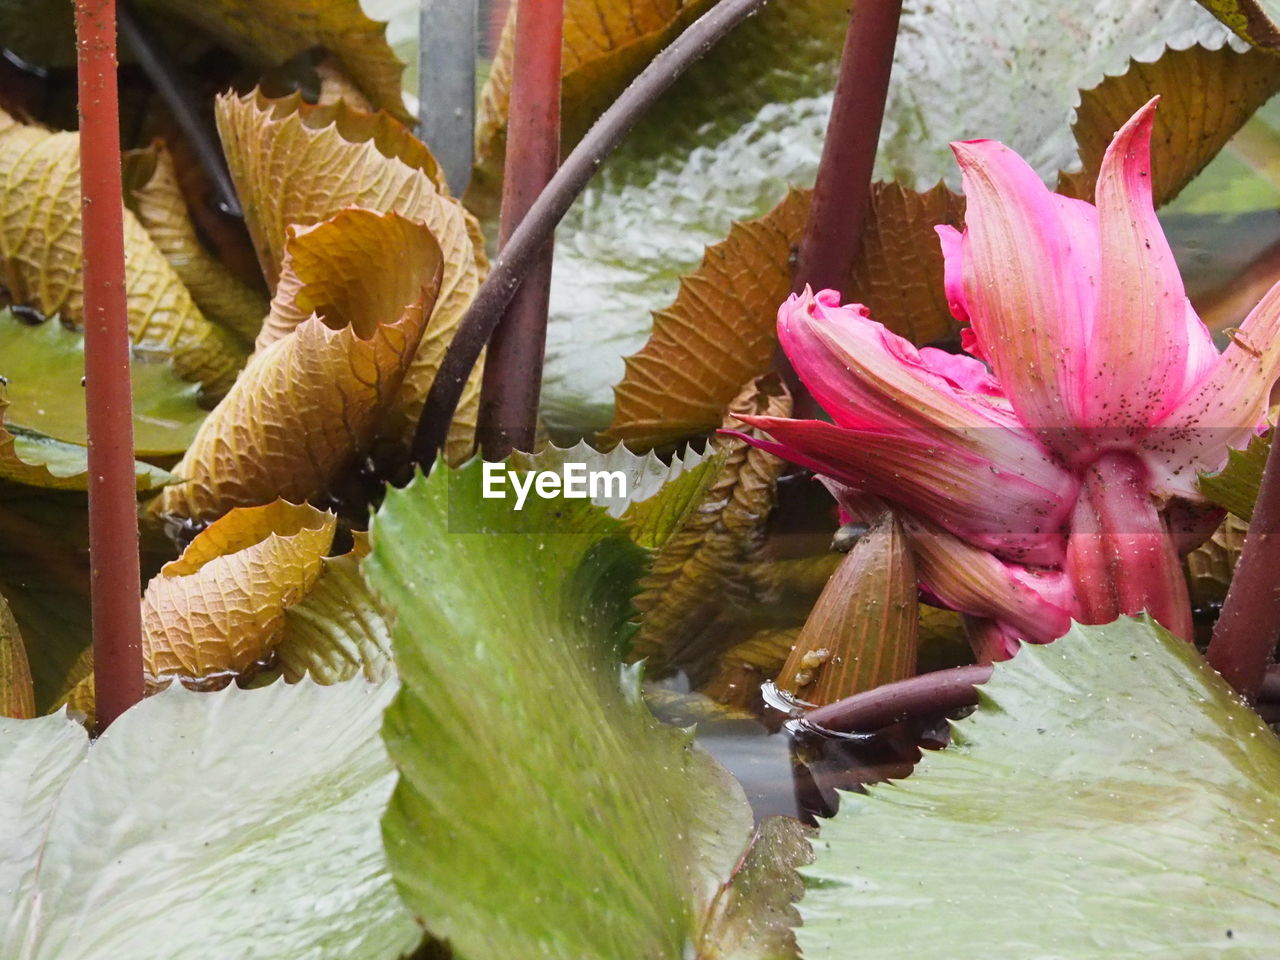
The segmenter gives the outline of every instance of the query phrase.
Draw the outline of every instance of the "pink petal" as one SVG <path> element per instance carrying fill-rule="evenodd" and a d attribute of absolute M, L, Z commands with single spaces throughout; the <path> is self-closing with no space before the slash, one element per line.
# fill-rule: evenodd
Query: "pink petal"
<path fill-rule="evenodd" d="M 962 388 L 949 374 L 976 383 L 980 377 L 975 369 L 962 374 L 959 365 L 944 366 L 930 355 L 922 355 L 913 344 L 871 319 L 863 305 L 840 305 L 837 292 L 824 290 L 814 296 L 807 288 L 803 294 L 790 297 L 779 309 L 779 336 L 784 350 L 809 391 L 837 423 L 851 428 L 953 430 L 1019 426 L 989 375 L 980 393 Z"/>
<path fill-rule="evenodd" d="M 973 393 L 1004 400 L 1004 394 L 999 384 L 986 366 L 980 361 L 971 356 L 963 354 L 952 354 L 946 351 L 930 347 L 924 347 L 919 350 L 919 358 L 925 368 L 943 377 L 954 387 Z"/>
<path fill-rule="evenodd" d="M 1119 130 L 1108 147 L 1101 166 L 1096 193 L 1101 249 L 1101 279 L 1096 326 L 1089 347 L 1089 359 L 1083 393 L 1086 400 L 1086 423 L 1101 429 L 1108 446 L 1141 437 L 1203 373 L 1214 352 L 1211 338 L 1187 301 L 1180 273 L 1153 208 L 1150 145 L 1156 102 L 1153 98 Z"/>
<path fill-rule="evenodd" d="M 966 229 L 957 255 L 954 237 L 942 232 L 944 251 L 952 273 L 959 271 L 963 278 L 963 308 L 968 314 L 977 343 L 977 355 L 987 358 L 1022 422 L 1044 432 L 1047 443 L 1074 458 L 1075 438 L 1066 434 L 1078 424 L 1083 401 L 1080 384 L 1086 346 L 1095 321 L 1096 287 L 1099 275 L 1096 215 L 1090 204 L 1054 195 L 1022 159 L 1003 145 L 989 140 L 951 144 L 962 169 L 967 204 Z"/>
<path fill-rule="evenodd" d="M 838 481 L 927 515 L 955 534 L 1012 559 L 1038 563 L 1061 562 L 1063 545 L 1062 529 L 1076 495 L 1077 480 L 1046 457 L 1032 439 L 1011 430 L 990 428 L 934 434 L 848 429 L 824 422 L 743 416 L 744 422 L 770 433 L 776 443 L 755 440 L 751 442 Z"/>
<path fill-rule="evenodd" d="M 938 235 L 944 258 L 944 290 L 952 316 L 962 324 L 968 324 L 970 320 L 964 289 L 964 238 L 960 231 L 949 225 L 937 225 L 934 229 Z"/>
<path fill-rule="evenodd" d="M 1228 448 L 1243 448 L 1264 425 L 1271 389 L 1280 374 L 1280 282 L 1269 290 L 1233 336 L 1230 344 L 1210 370 L 1144 440 L 1143 448 L 1155 491 L 1167 496 L 1180 496 L 1195 500 L 1203 499 L 1197 485 L 1197 473 L 1218 471 L 1225 465 Z"/>
<path fill-rule="evenodd" d="M 949 607 L 972 616 L 992 619 L 998 622 L 1006 636 L 1037 643 L 1049 642 L 1064 634 L 1069 627 L 1075 601 L 1071 585 L 1061 572 L 1037 570 L 1003 562 L 993 555 L 952 535 L 912 512 L 902 511 L 898 515 L 912 544 L 921 585 Z"/>

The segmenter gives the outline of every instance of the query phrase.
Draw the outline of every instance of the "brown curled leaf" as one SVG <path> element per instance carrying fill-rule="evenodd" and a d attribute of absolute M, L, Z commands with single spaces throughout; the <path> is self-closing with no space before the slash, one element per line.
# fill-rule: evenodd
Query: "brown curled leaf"
<path fill-rule="evenodd" d="M 444 189 L 439 170 L 426 148 L 386 115 L 365 115 L 341 102 L 325 107 L 305 105 L 297 95 L 275 101 L 256 92 L 240 97 L 226 95 L 217 102 L 218 124 L 234 181 L 245 209 L 247 225 L 268 282 L 274 288 L 280 278 L 288 227 L 315 225 L 349 206 L 394 213 L 427 226 L 443 253 L 443 277 L 430 325 L 432 333 L 425 338 L 397 396 L 382 436 L 408 442 L 441 356 L 488 268 L 478 224 Z M 465 458 L 471 451 L 481 370 L 477 367 L 463 397 L 447 449 L 450 459 Z"/>
<path fill-rule="evenodd" d="M 1060 174 L 1059 191 L 1092 201 L 1097 173 L 1113 134 L 1152 96 L 1161 96 L 1152 134 L 1152 188 L 1157 206 L 1169 201 L 1210 162 L 1238 129 L 1280 88 L 1280 59 L 1259 49 L 1240 53 L 1225 45 L 1216 51 L 1196 45 L 1183 50 L 1167 49 L 1155 62 L 1132 61 L 1124 74 L 1106 77 L 1098 86 L 1082 92 L 1073 129 L 1083 167 L 1079 173 Z"/>
<path fill-rule="evenodd" d="M 83 326 L 79 137 L 75 132 L 54 132 L 18 122 L 0 110 L 0 282 L 13 302 L 34 307 L 47 317 L 55 314 L 78 329 Z M 243 360 L 244 352 L 229 333 L 209 322 L 200 312 L 183 283 L 134 215 L 126 210 L 124 218 L 127 310 L 131 339 L 139 351 L 167 358 L 180 376 L 221 391 L 231 382 Z"/>
<path fill-rule="evenodd" d="M 243 673 L 267 658 L 284 633 L 284 610 L 306 596 L 319 577 L 336 528 L 336 517 L 311 507 L 279 500 L 263 506 L 233 510 L 198 535 L 179 558 L 169 563 L 149 583 L 142 600 L 144 669 L 150 682 L 173 678 L 196 679 Z"/>
<path fill-rule="evenodd" d="M 886 512 L 862 535 L 826 585 L 777 678 L 777 687 L 810 703 L 822 705 L 914 674 L 918 649 L 917 579 L 910 544 L 893 513 Z"/>
<path fill-rule="evenodd" d="M 3 596 L 0 596 L 0 717 L 27 719 L 35 716 L 35 692 L 24 643 L 17 624 Z"/>
<path fill-rule="evenodd" d="M 161 141 L 156 141 L 148 148 L 126 154 L 124 172 L 127 204 L 187 288 L 196 304 L 206 317 L 234 331 L 247 343 L 252 343 L 267 311 L 268 300 L 262 293 L 244 283 L 206 250 L 198 238 L 179 185 L 172 155 Z"/>
<path fill-rule="evenodd" d="M 708 640 L 702 634 L 728 605 L 743 601 L 749 593 L 747 570 L 763 539 L 765 524 L 776 500 L 776 480 L 786 465 L 782 460 L 735 437 L 721 435 L 712 441 L 723 462 L 701 503 L 656 554 L 634 602 L 642 617 L 632 648 L 634 658 L 648 658 L 656 669 L 685 668 L 697 664 L 702 668 L 721 651 L 705 649 Z M 750 382 L 730 407 L 726 425 L 741 429 L 737 415 L 789 416 L 792 399 L 774 376 Z"/>
<path fill-rule="evenodd" d="M 776 344 L 776 313 L 792 287 L 792 257 L 805 225 L 810 191 L 792 190 L 777 207 L 759 219 L 735 224 L 726 240 L 707 248 L 700 268 L 683 278 L 674 304 L 655 314 L 652 334 L 643 349 L 626 359 L 626 373 L 616 388 L 615 417 L 605 435 L 639 449 L 672 442 L 713 429 L 742 383 L 767 371 Z M 919 193 L 894 184 L 878 183 L 873 186 L 871 206 L 861 251 L 844 294 L 847 301 L 867 303 L 877 321 L 919 343 L 945 338 L 955 331 L 942 286 L 942 255 L 933 227 L 939 223 L 961 224 L 964 201 L 942 185 Z"/>
<path fill-rule="evenodd" d="M 425 225 L 409 223 L 394 213 L 382 216 L 365 210 L 347 210 L 325 226 L 293 230 L 291 242 L 333 264 L 336 276 L 363 268 L 370 282 L 361 285 L 321 282 L 282 283 L 279 298 L 304 298 L 310 314 L 300 325 L 256 352 L 225 398 L 203 424 L 174 472 L 181 480 L 163 492 L 153 507 L 159 514 L 210 519 L 232 508 L 266 503 L 278 496 L 297 501 L 317 498 L 328 492 L 339 475 L 366 454 L 392 406 L 422 337 L 439 286 L 441 255 Z M 414 270 L 406 270 L 380 241 L 406 242 L 413 235 Z"/>

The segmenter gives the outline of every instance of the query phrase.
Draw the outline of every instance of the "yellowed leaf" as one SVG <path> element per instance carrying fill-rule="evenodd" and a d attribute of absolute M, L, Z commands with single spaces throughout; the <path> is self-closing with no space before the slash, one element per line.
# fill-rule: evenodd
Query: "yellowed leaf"
<path fill-rule="evenodd" d="M 35 699 L 34 688 L 24 643 L 17 625 L 4 598 L 0 595 L 0 717 L 27 719 L 35 716 Z"/>
<path fill-rule="evenodd" d="M 290 251 L 298 249 L 297 260 L 317 267 L 315 282 L 283 276 L 271 314 L 287 313 L 281 298 L 304 303 L 309 318 L 256 351 L 226 397 L 204 422 L 175 471 L 181 481 L 165 489 L 152 508 L 161 514 L 206 519 L 217 517 L 233 507 L 262 504 L 278 496 L 297 502 L 322 496 L 341 472 L 366 454 L 390 410 L 420 342 L 439 287 L 442 256 L 427 227 L 395 215 L 354 209 L 341 212 L 330 223 L 311 228 L 290 228 Z M 409 271 L 397 260 L 390 243 L 404 244 L 418 257 Z M 326 282 L 364 274 L 366 283 Z M 279 334 L 280 322 L 270 328 Z"/>
<path fill-rule="evenodd" d="M 172 156 L 161 141 L 156 141 L 152 146 L 126 154 L 125 171 L 126 202 L 188 290 L 197 307 L 210 319 L 234 331 L 246 343 L 253 343 L 268 307 L 267 297 L 244 283 L 206 250 L 198 238 L 179 185 Z"/>
<path fill-rule="evenodd" d="M 385 39 L 386 25 L 365 15 L 358 0 L 146 0 L 150 6 L 172 12 L 210 33 L 243 57 L 262 66 L 274 66 L 317 46 L 329 50 L 357 86 L 373 103 L 406 121 L 411 120 L 401 96 L 401 78 L 404 66 Z"/>
<path fill-rule="evenodd" d="M 824 705 L 882 684 L 912 676 L 915 670 L 918 646 L 917 581 L 910 545 L 897 520 L 887 511 L 859 540 L 826 585 L 777 678 L 778 687 L 808 702 Z"/>
<path fill-rule="evenodd" d="M 653 332 L 642 350 L 626 359 L 626 373 L 617 387 L 614 420 L 604 435 L 638 449 L 674 442 L 713 429 L 743 382 L 768 370 L 776 344 L 776 312 L 791 290 L 794 250 L 801 237 L 808 211 L 810 192 L 793 189 L 776 208 L 757 220 L 735 224 L 726 240 L 707 248 L 701 267 L 683 278 L 674 304 L 654 315 Z M 955 332 L 942 287 L 942 254 L 933 228 L 937 223 L 962 223 L 964 201 L 941 185 L 920 194 L 894 184 L 875 184 L 861 252 L 845 291 L 845 300 L 866 303 L 876 319 L 902 335 L 924 343 Z"/>
<path fill-rule="evenodd" d="M 354 109 L 371 113 L 376 110 L 375 105 L 368 100 L 348 74 L 344 71 L 339 61 L 331 55 L 326 55 L 314 66 L 320 82 L 320 88 L 317 104 L 329 105 L 343 100 Z"/>
<path fill-rule="evenodd" d="M 718 0 L 565 0 L 562 57 L 562 139 L 566 150 L 572 147 L 600 114 L 655 54 Z M 506 122 L 510 102 L 516 4 L 512 1 L 479 104 L 477 116 L 475 169 L 467 193 L 468 205 L 488 215 L 493 211 L 500 188 L 505 150 Z"/>
<path fill-rule="evenodd" d="M 1251 0 L 1199 0 L 1202 4 L 1215 14 L 1220 20 L 1253 46 L 1269 50 L 1280 50 L 1280 29 L 1267 11 L 1269 4 Z"/>
<path fill-rule="evenodd" d="M 756 631 L 746 640 L 734 646 L 722 656 L 711 679 L 700 688 L 700 693 L 720 704 L 750 711 L 759 714 L 763 706 L 761 687 L 767 681 L 773 680 L 782 669 L 799 634 L 800 627 L 771 628 Z"/>
<path fill-rule="evenodd" d="M 223 96 L 217 103 L 218 123 L 232 174 L 246 212 L 246 222 L 270 286 L 274 289 L 280 277 L 288 227 L 317 224 L 349 206 L 394 213 L 427 226 L 444 254 L 443 278 L 429 329 L 402 385 L 381 433 L 391 439 L 408 441 L 443 352 L 488 268 L 477 222 L 445 193 L 437 166 L 424 146 L 388 118 L 361 114 L 342 102 L 326 107 L 306 106 L 297 96 L 274 101 L 256 92 L 243 97 Z M 453 461 L 471 453 L 481 370 L 477 367 L 460 404 L 447 452 Z"/>
<path fill-rule="evenodd" d="M 1157 205 L 1170 201 L 1211 160 L 1252 114 L 1280 88 L 1280 59 L 1259 50 L 1237 52 L 1226 46 L 1214 51 L 1196 45 L 1184 50 L 1168 50 L 1154 62 L 1132 61 L 1126 73 L 1105 78 L 1097 87 L 1083 92 L 1073 128 L 1083 166 L 1081 172 L 1060 175 L 1059 191 L 1092 201 L 1098 169 L 1114 132 L 1120 128 L 1139 107 L 1158 94 L 1161 98 L 1152 135 L 1153 190 Z"/>
<path fill-rule="evenodd" d="M 283 634 L 285 609 L 301 600 L 314 587 L 333 540 L 337 518 L 312 507 L 278 500 L 263 506 L 234 510 L 211 525 L 193 540 L 179 559 L 169 562 L 148 585 L 142 600 L 144 669 L 150 683 L 172 678 L 197 679 L 247 673 L 255 664 L 266 660 Z"/>
<path fill-rule="evenodd" d="M 1224 600 L 1243 546 L 1248 527 L 1248 522 L 1232 514 L 1228 514 L 1210 539 L 1189 553 L 1185 558 L 1192 602 L 1197 607 L 1211 607 L 1221 604 Z"/>
<path fill-rule="evenodd" d="M 31 306 L 48 316 L 56 314 L 79 329 L 83 324 L 83 310 L 78 133 L 54 132 L 18 122 L 0 110 L 0 270 L 11 301 Z M 227 386 L 243 361 L 243 350 L 229 333 L 209 322 L 198 310 L 185 286 L 137 219 L 126 210 L 124 220 L 127 301 L 130 336 L 137 349 L 169 358 L 177 374 L 220 391 Z"/>
<path fill-rule="evenodd" d="M 657 553 L 634 601 L 641 615 L 640 628 L 631 646 L 634 658 L 647 658 L 657 669 L 713 659 L 717 652 L 701 649 L 709 643 L 701 633 L 725 607 L 748 597 L 750 587 L 745 572 L 763 538 L 765 523 L 776 499 L 776 480 L 785 467 L 784 461 L 735 437 L 717 436 L 712 442 L 725 459 L 698 507 Z M 731 414 L 785 416 L 791 412 L 790 396 L 773 377 L 750 382 L 730 406 Z M 735 429 L 743 426 L 732 415 L 728 420 Z"/>

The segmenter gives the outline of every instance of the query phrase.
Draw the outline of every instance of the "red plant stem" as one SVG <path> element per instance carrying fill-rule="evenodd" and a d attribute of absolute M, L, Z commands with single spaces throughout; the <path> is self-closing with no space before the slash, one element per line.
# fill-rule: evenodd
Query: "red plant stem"
<path fill-rule="evenodd" d="M 76 0 L 82 191 L 85 383 L 88 439 L 91 599 L 96 707 L 99 725 L 104 728 L 143 696 L 138 522 L 134 470 L 129 336 L 126 303 L 117 80 L 115 0 Z"/>
<path fill-rule="evenodd" d="M 561 65 L 563 36 L 563 0 L 522 0 L 516 7 L 516 31 L 499 240 L 504 245 L 557 170 L 560 154 Z M 485 365 L 477 436 L 485 455 L 490 460 L 502 460 L 514 449 L 533 450 L 545 346 L 554 241 L 547 239 L 511 301 L 491 341 Z"/>
<path fill-rule="evenodd" d="M 1209 663 L 1250 703 L 1257 698 L 1280 636 L 1280 483 L 1280 442 L 1273 442 L 1267 459 L 1259 492 L 1240 557 L 1206 655 Z"/>
<path fill-rule="evenodd" d="M 541 247 L 605 160 L 624 139 L 639 119 L 686 70 L 769 0 L 720 0 L 659 53 L 602 115 L 568 156 L 503 249 L 460 323 L 430 389 L 414 435 L 413 460 L 428 471 L 447 438 L 448 429 L 472 368 Z"/>
<path fill-rule="evenodd" d="M 935 715 L 978 704 L 977 686 L 986 683 L 994 670 L 990 665 L 975 665 L 936 671 L 880 686 L 808 712 L 803 718 L 805 723 L 833 731 L 850 732 L 875 730 L 902 720 L 923 715 Z"/>

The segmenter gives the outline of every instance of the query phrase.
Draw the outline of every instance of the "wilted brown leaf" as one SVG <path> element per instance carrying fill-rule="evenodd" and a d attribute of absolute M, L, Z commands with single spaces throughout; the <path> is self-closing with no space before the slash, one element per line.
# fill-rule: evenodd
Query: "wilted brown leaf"
<path fill-rule="evenodd" d="M 1243 546 L 1248 526 L 1248 522 L 1229 513 L 1210 539 L 1189 553 L 1185 558 L 1192 602 L 1197 607 L 1206 607 L 1219 604 L 1224 600 Z"/>
<path fill-rule="evenodd" d="M 614 420 L 605 435 L 639 449 L 683 439 L 715 427 L 740 384 L 768 369 L 776 341 L 776 315 L 792 286 L 792 252 L 801 237 L 808 211 L 809 191 L 792 190 L 774 210 L 757 220 L 735 224 L 726 240 L 708 248 L 700 268 L 683 278 L 674 304 L 655 314 L 651 338 L 638 353 L 626 359 L 626 375 L 617 387 Z M 962 223 L 964 201 L 941 185 L 920 194 L 893 184 L 874 184 L 862 251 L 844 295 L 846 300 L 866 303 L 876 319 L 903 335 L 922 343 L 944 337 L 955 331 L 942 288 L 942 254 L 933 228 L 937 223 Z"/>
<path fill-rule="evenodd" d="M 218 123 L 233 177 L 246 212 L 246 221 L 271 288 L 279 282 L 288 226 L 312 226 L 349 206 L 394 213 L 426 225 L 443 252 L 444 269 L 440 291 L 430 322 L 430 331 L 408 371 L 382 433 L 391 439 L 408 440 L 438 365 L 443 346 L 451 337 L 488 268 L 479 227 L 458 202 L 445 194 L 439 169 L 424 146 L 387 117 L 361 114 L 341 102 L 327 107 L 307 106 L 296 96 L 274 101 L 256 92 L 242 97 L 224 96 L 217 103 Z M 450 440 L 449 459 L 464 457 L 471 451 L 469 430 L 474 428 L 480 372 L 478 367 L 464 394 Z"/>
<path fill-rule="evenodd" d="M 1083 166 L 1081 172 L 1060 175 L 1059 191 L 1091 201 L 1102 157 L 1114 134 L 1152 96 L 1161 96 L 1152 136 L 1153 190 L 1157 205 L 1170 201 L 1217 153 L 1254 112 L 1280 88 L 1280 61 L 1273 55 L 1255 50 L 1239 53 L 1226 46 L 1214 51 L 1195 45 L 1185 50 L 1167 50 L 1153 63 L 1133 61 L 1124 75 L 1107 77 L 1097 87 L 1083 92 L 1073 128 Z"/>
<path fill-rule="evenodd" d="M 344 100 L 350 108 L 371 113 L 377 110 L 375 105 L 367 99 L 336 58 L 327 54 L 314 67 L 320 82 L 320 91 L 316 102 L 320 105 L 329 105 Z"/>
<path fill-rule="evenodd" d="M 366 17 L 358 0 L 145 0 L 148 6 L 171 12 L 208 32 L 247 60 L 262 66 L 274 66 L 316 46 L 330 51 L 359 88 L 376 105 L 407 121 L 411 119 L 402 101 L 401 78 L 404 66 L 385 39 L 385 24 Z"/>
<path fill-rule="evenodd" d="M 721 657 L 712 678 L 701 687 L 699 692 L 718 703 L 759 713 L 762 707 L 761 687 L 764 682 L 773 680 L 782 669 L 800 632 L 800 627 L 768 628 L 756 632 L 746 640 L 734 646 Z"/>
<path fill-rule="evenodd" d="M 35 717 L 35 693 L 25 647 L 17 625 L 4 598 L 0 595 L 0 717 L 6 717 L 23 719 Z"/>
<path fill-rule="evenodd" d="M 562 62 L 562 139 L 566 150 L 572 147 L 594 121 L 660 49 L 718 0 L 565 0 Z M 478 107 L 475 167 L 467 194 L 468 205 L 489 215 L 493 210 L 500 188 L 505 150 L 506 126 L 511 90 L 516 1 L 508 6 L 508 15 Z"/>
<path fill-rule="evenodd" d="M 211 525 L 193 540 L 179 559 L 169 562 L 148 585 L 142 600 L 144 669 L 150 682 L 172 678 L 197 679 L 243 673 L 267 658 L 284 633 L 284 610 L 300 600 L 313 588 L 323 568 L 323 558 L 331 547 L 337 518 L 311 507 L 278 500 L 268 505 L 234 510 Z"/>
<path fill-rule="evenodd" d="M 172 157 L 162 142 L 156 141 L 150 148 L 127 153 L 124 172 L 127 204 L 188 290 L 193 300 L 206 317 L 234 331 L 248 344 L 253 343 L 267 310 L 268 300 L 264 295 L 243 283 L 205 249 L 198 238 L 180 189 Z"/>
<path fill-rule="evenodd" d="M 918 648 L 917 579 L 910 546 L 897 520 L 888 511 L 871 526 L 844 559 L 819 598 L 776 681 L 779 688 L 817 705 L 826 704 L 882 684 L 905 678 L 914 674 Z"/>
<path fill-rule="evenodd" d="M 83 309 L 78 134 L 71 132 L 54 132 L 19 123 L 0 110 L 0 278 L 12 302 L 32 306 L 48 317 L 58 313 L 64 321 L 82 327 Z M 229 333 L 210 323 L 198 310 L 185 286 L 137 219 L 127 211 L 124 216 L 127 305 L 131 339 L 140 350 L 170 358 L 177 374 L 220 390 L 229 384 L 243 360 L 243 350 Z"/>
<path fill-rule="evenodd" d="M 315 268 L 315 281 L 290 273 L 282 278 L 272 309 L 274 320 L 265 346 L 256 351 L 226 397 L 208 417 L 174 472 L 182 481 L 165 489 L 152 508 L 164 515 L 213 519 L 233 507 L 261 504 L 279 496 L 298 502 L 323 495 L 340 473 L 368 450 L 393 404 L 420 341 L 439 287 L 442 255 L 427 227 L 393 214 L 379 215 L 366 210 L 348 210 L 314 229 L 290 228 L 290 250 L 299 249 L 298 261 Z M 290 332 L 280 316 L 297 317 L 300 303 L 308 317 Z M 416 257 L 411 265 L 398 262 L 392 247 Z M 362 275 L 366 283 L 341 282 Z"/>
<path fill-rule="evenodd" d="M 641 592 L 633 600 L 642 617 L 631 651 L 636 659 L 647 658 L 658 669 L 708 661 L 721 651 L 705 651 L 702 633 L 726 606 L 744 598 L 749 588 L 744 571 L 762 542 L 765 523 L 776 501 L 776 480 L 785 466 L 784 461 L 735 437 L 717 436 L 712 442 L 724 461 L 699 506 L 654 556 L 650 571 L 640 582 Z M 752 381 L 731 404 L 727 425 L 742 428 L 735 415 L 787 416 L 791 409 L 790 397 L 774 377 Z"/>

